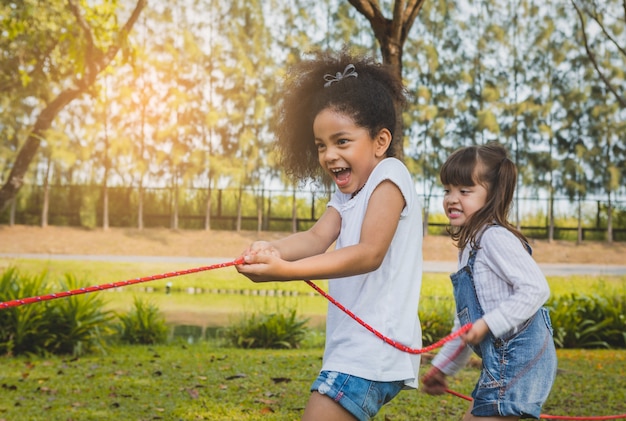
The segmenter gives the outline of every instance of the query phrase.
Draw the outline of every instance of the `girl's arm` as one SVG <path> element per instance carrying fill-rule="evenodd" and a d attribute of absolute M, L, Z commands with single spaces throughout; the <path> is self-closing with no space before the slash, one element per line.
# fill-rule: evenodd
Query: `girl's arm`
<path fill-rule="evenodd" d="M 501 227 L 494 227 L 485 231 L 481 245 L 487 264 L 497 277 L 499 282 L 505 282 L 500 286 L 491 284 L 491 288 L 498 288 L 490 293 L 497 301 L 488 307 L 493 309 L 487 311 L 483 318 L 494 336 L 500 337 L 512 329 L 520 325 L 534 315 L 550 296 L 550 290 L 547 281 L 537 264 L 518 239 L 506 229 Z M 504 292 L 501 288 L 506 288 L 509 292 Z"/>
<path fill-rule="evenodd" d="M 429 372 L 435 373 L 438 371 L 445 375 L 454 375 L 467 364 L 473 352 L 469 346 L 465 346 L 465 341 L 461 338 L 458 337 L 446 343 L 445 344 L 433 359 L 432 364 L 433 368 Z M 460 322 L 457 316 L 455 314 L 453 325 L 451 332 L 455 332 L 461 328 Z"/>
<path fill-rule="evenodd" d="M 393 182 L 387 180 L 380 183 L 375 189 L 370 198 L 364 219 L 358 244 L 324 253 L 330 245 L 327 240 L 333 233 L 339 234 L 340 218 L 336 210 L 328 210 L 320 221 L 321 225 L 316 228 L 317 224 L 305 236 L 297 234 L 270 244 L 280 253 L 280 257 L 271 254 L 259 253 L 244 253 L 246 264 L 237 266 L 238 271 L 256 282 L 314 279 L 325 279 L 351 276 L 372 271 L 378 268 L 383 261 L 396 230 L 405 202 L 400 190 Z M 307 247 L 313 247 L 314 252 L 306 253 Z M 331 230 L 330 226 L 335 227 L 336 231 Z"/>
<path fill-rule="evenodd" d="M 326 252 L 339 235 L 341 224 L 341 217 L 336 209 L 329 207 L 313 226 L 309 230 L 293 234 L 278 240 L 270 242 L 264 241 L 257 241 L 250 245 L 242 254 L 242 256 L 250 256 L 258 254 L 270 254 L 288 261 L 293 261 Z"/>

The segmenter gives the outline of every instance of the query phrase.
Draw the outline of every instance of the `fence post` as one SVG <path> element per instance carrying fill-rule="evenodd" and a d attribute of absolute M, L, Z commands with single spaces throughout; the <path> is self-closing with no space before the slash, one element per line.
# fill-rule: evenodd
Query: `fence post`
<path fill-rule="evenodd" d="M 218 189 L 218 197 L 217 214 L 218 218 L 222 216 L 222 189 Z"/>

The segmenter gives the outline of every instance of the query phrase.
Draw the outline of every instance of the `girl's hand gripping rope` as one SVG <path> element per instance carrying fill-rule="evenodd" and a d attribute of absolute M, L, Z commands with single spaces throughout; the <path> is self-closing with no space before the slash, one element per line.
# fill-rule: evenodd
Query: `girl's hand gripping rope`
<path fill-rule="evenodd" d="M 431 369 L 426 373 L 422 379 L 423 391 L 431 395 L 440 395 L 445 393 L 448 389 L 448 385 L 446 380 L 446 376 L 439 368 L 435 367 L 431 367 Z"/>
<path fill-rule="evenodd" d="M 460 337 L 464 344 L 474 345 L 478 345 L 485 338 L 489 332 L 489 327 L 482 317 L 474 322 L 472 328 Z"/>
<path fill-rule="evenodd" d="M 245 276 L 255 283 L 277 281 L 291 279 L 288 277 L 283 278 L 275 275 L 278 273 L 289 273 L 287 269 L 289 262 L 285 261 L 281 258 L 280 252 L 268 242 L 262 241 L 257 241 L 247 248 L 238 259 L 241 263 L 236 265 L 236 270 L 241 274 Z M 274 274 L 270 277 L 268 273 Z"/>

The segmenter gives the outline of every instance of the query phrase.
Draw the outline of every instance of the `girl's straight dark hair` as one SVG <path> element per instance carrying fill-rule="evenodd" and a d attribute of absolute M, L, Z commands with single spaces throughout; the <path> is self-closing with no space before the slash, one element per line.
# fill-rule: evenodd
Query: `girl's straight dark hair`
<path fill-rule="evenodd" d="M 458 149 L 450 155 L 440 170 L 440 180 L 443 185 L 466 186 L 470 187 L 479 184 L 487 189 L 487 199 L 484 207 L 473 214 L 464 226 L 456 227 L 449 226 L 448 231 L 459 249 L 464 249 L 468 243 L 474 248 L 479 241 L 478 237 L 486 225 L 500 225 L 508 229 L 523 243 L 528 243 L 527 238 L 508 221 L 509 214 L 517 182 L 517 168 L 508 156 L 505 147 L 498 143 L 493 142 L 483 145 L 475 145 Z"/>

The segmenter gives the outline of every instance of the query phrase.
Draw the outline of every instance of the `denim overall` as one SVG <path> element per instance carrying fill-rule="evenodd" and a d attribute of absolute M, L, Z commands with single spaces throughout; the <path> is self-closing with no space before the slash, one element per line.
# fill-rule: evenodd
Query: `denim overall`
<path fill-rule="evenodd" d="M 494 337 L 490 331 L 480 344 L 471 347 L 482 359 L 482 368 L 480 378 L 472 393 L 473 401 L 472 414 L 476 416 L 517 416 L 523 418 L 539 418 L 542 406 L 548 396 L 555 379 L 557 363 L 551 323 L 547 309 L 542 307 L 527 321 L 499 338 Z M 458 317 L 461 325 L 478 320 L 484 313 L 477 297 L 473 273 L 473 269 L 478 249 L 474 248 L 470 253 L 467 266 L 451 275 Z"/>

